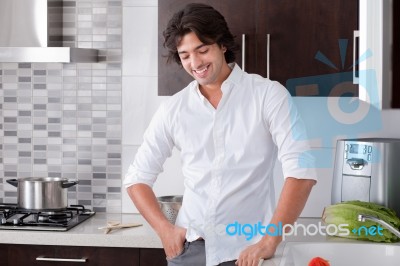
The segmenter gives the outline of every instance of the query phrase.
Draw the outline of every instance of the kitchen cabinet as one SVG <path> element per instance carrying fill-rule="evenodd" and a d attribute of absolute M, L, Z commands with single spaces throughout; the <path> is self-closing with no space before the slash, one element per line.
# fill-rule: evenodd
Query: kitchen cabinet
<path fill-rule="evenodd" d="M 353 32 L 358 29 L 358 0 L 327 0 L 323 1 L 315 0 L 251 0 L 247 1 L 233 0 L 223 0 L 211 1 L 203 0 L 196 2 L 209 3 L 224 15 L 231 30 L 242 49 L 242 34 L 245 34 L 245 72 L 256 73 L 277 81 L 287 86 L 287 80 L 303 83 L 309 81 L 313 81 L 313 77 L 326 75 L 325 79 L 332 84 L 343 82 L 343 75 L 331 75 L 349 70 L 353 64 Z M 162 45 L 162 32 L 165 28 L 168 20 L 174 12 L 184 6 L 188 1 L 176 0 L 162 0 L 159 4 L 159 95 L 171 95 L 185 87 L 192 79 L 187 73 L 173 62 L 168 66 L 164 57 L 166 51 Z M 329 96 L 330 90 L 315 94 L 308 94 L 308 96 Z M 349 92 L 357 94 L 357 85 L 349 86 Z M 236 63 L 242 67 L 242 54 L 238 54 Z M 321 62 L 315 58 L 317 52 L 325 57 Z M 302 94 L 289 90 L 293 95 L 302 96 Z M 340 47 L 339 40 L 343 40 Z"/>
<path fill-rule="evenodd" d="M 49 261 L 37 260 L 37 258 L 53 258 L 74 260 L 69 262 L 67 261 L 62 262 L 62 265 L 75 265 L 83 259 L 84 265 L 121 266 L 149 266 L 156 265 L 158 266 L 167 265 L 163 249 L 137 248 L 125 248 L 103 247 L 85 247 L 63 246 L 30 245 L 0 244 L 1 265 L 8 266 L 33 265 L 55 265 L 61 262 L 53 261 Z"/>
<path fill-rule="evenodd" d="M 308 0 L 304 1 L 282 0 L 266 0 L 258 2 L 258 41 L 259 51 L 257 67 L 258 73 L 266 78 L 269 72 L 270 79 L 278 81 L 287 87 L 293 96 L 333 96 L 331 89 L 337 84 L 344 82 L 352 83 L 352 72 L 348 70 L 353 64 L 353 31 L 358 29 L 358 0 Z M 296 91 L 294 85 L 307 86 L 322 81 L 334 84 L 325 90 L 300 92 Z M 346 89 L 350 92 L 358 95 L 358 86 L 348 84 Z M 337 75 L 341 72 L 348 72 L 350 77 L 346 81 L 343 75 Z M 322 61 L 315 59 L 318 54 Z M 266 50 L 269 50 L 269 59 L 267 54 Z M 268 45 L 267 35 L 270 39 Z"/>
<path fill-rule="evenodd" d="M 7 248 L 3 248 L 1 244 L 0 247 L 0 262 L 1 262 L 0 264 L 3 265 L 3 264 L 5 265 L 9 265 L 8 260 L 8 250 Z"/>
<path fill-rule="evenodd" d="M 140 251 L 140 266 L 160 266 L 167 265 L 166 257 L 165 253 L 163 249 L 147 248 L 141 248 Z"/>

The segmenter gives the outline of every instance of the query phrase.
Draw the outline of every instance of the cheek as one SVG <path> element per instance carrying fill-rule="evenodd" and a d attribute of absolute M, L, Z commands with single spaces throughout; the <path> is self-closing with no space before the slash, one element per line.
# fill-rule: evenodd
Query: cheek
<path fill-rule="evenodd" d="M 190 73 L 191 72 L 190 63 L 186 62 L 184 62 L 180 61 L 182 62 L 182 66 L 186 71 Z"/>

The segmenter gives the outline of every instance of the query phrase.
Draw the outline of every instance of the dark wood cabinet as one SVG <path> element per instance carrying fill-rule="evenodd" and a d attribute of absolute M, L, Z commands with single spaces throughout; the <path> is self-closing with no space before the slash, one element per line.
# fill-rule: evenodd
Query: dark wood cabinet
<path fill-rule="evenodd" d="M 353 59 L 353 32 L 358 29 L 358 0 L 295 0 L 251 0 L 247 1 L 233 0 L 222 0 L 210 1 L 202 0 L 196 2 L 209 3 L 224 15 L 231 30 L 236 37 L 237 44 L 242 45 L 242 34 L 245 34 L 245 72 L 256 73 L 268 78 L 268 71 L 270 79 L 278 81 L 286 86 L 287 80 L 333 74 L 346 71 L 352 71 Z M 171 95 L 185 87 L 192 79 L 187 73 L 173 62 L 167 66 L 164 56 L 166 52 L 162 45 L 162 33 L 171 15 L 185 5 L 188 1 L 176 0 L 164 0 L 159 2 L 159 95 Z M 323 54 L 327 60 L 323 63 L 315 58 L 317 53 Z M 238 53 L 236 62 L 242 67 L 242 55 Z M 328 59 L 333 65 L 327 65 Z M 353 93 L 358 90 L 355 85 Z M 330 75 L 329 80 L 335 77 Z M 341 39 L 341 46 L 338 45 Z"/>
<path fill-rule="evenodd" d="M 267 76 L 267 62 L 269 62 L 270 79 L 276 80 L 287 87 L 287 80 L 301 78 L 311 78 L 316 76 L 334 74 L 340 72 L 352 70 L 353 60 L 353 32 L 358 29 L 358 0 L 308 0 L 304 1 L 282 0 L 268 0 L 264 1 L 258 1 L 259 5 L 257 9 L 259 13 L 258 33 L 259 56 L 256 56 L 259 60 L 257 65 L 258 73 L 265 77 Z M 268 46 L 266 35 L 270 34 L 270 59 L 265 52 Z M 327 59 L 325 63 L 316 59 L 317 54 L 323 55 Z M 328 59 L 333 65 L 327 65 Z"/>
<path fill-rule="evenodd" d="M 8 260 L 8 248 L 6 247 L 1 247 L 5 245 L 0 245 L 0 265 L 9 265 Z"/>
<path fill-rule="evenodd" d="M 111 266 L 160 266 L 167 265 L 163 249 L 135 248 L 98 247 L 55 246 L 33 245 L 28 245 L 0 244 L 0 251 L 1 265 L 8 266 L 33 265 L 41 266 L 50 265 L 77 265 L 77 262 L 82 262 L 82 265 Z"/>
<path fill-rule="evenodd" d="M 166 257 L 165 253 L 163 249 L 145 248 L 141 248 L 140 251 L 140 265 L 143 266 L 160 266 L 167 265 Z"/>

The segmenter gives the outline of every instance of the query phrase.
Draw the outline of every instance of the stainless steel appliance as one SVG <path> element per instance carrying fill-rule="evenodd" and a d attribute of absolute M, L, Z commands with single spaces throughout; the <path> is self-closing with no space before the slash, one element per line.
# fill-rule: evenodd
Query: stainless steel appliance
<path fill-rule="evenodd" d="M 65 63 L 74 62 L 98 62 L 98 50 L 86 48 L 62 47 L 63 35 L 63 5 L 62 1 L 39 0 L 0 0 L 0 62 L 61 62 Z"/>
<path fill-rule="evenodd" d="M 48 210 L 50 211 L 42 210 L 41 211 L 24 209 L 19 207 L 15 204 L 8 204 L 0 203 L 0 230 L 24 230 L 47 231 L 66 231 L 85 221 L 94 215 L 95 215 L 95 212 L 85 208 L 81 205 L 71 205 L 71 206 L 61 210 Z"/>
<path fill-rule="evenodd" d="M 331 200 L 333 204 L 344 201 L 353 200 L 357 200 L 377 203 L 395 210 L 398 216 L 400 216 L 400 139 L 376 138 L 362 138 L 360 139 L 342 139 L 337 141 L 333 178 Z"/>
<path fill-rule="evenodd" d="M 7 180 L 7 183 L 17 187 L 18 205 L 20 208 L 34 210 L 61 210 L 66 208 L 68 204 L 67 188 L 71 187 L 79 183 L 79 181 L 70 181 L 66 178 L 54 177 L 24 177 L 26 178 L 12 179 Z"/>

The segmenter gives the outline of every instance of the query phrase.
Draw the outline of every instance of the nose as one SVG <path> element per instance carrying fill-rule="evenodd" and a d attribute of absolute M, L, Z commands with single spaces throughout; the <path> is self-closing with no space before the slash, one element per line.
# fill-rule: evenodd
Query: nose
<path fill-rule="evenodd" d="M 197 69 L 202 66 L 203 62 L 201 56 L 194 54 L 196 55 L 191 56 L 191 65 L 192 69 Z"/>

